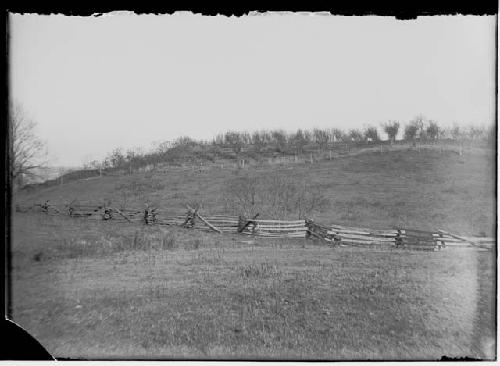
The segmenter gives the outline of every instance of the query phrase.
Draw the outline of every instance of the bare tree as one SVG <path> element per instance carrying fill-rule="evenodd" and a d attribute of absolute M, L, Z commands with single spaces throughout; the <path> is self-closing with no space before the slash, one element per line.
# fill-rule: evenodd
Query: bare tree
<path fill-rule="evenodd" d="M 273 173 L 263 176 L 245 176 L 239 177 L 227 182 L 223 189 L 221 199 L 225 204 L 225 208 L 233 213 L 242 214 L 246 216 L 252 216 L 257 213 L 278 219 L 297 216 L 301 220 L 304 216 L 314 212 L 320 212 L 329 206 L 329 200 L 322 192 L 319 186 L 311 184 L 306 180 L 298 180 L 295 178 L 287 176 L 283 176 L 277 173 Z"/>
<path fill-rule="evenodd" d="M 305 145 L 307 145 L 308 142 L 307 137 L 304 132 L 300 129 L 297 130 L 297 131 L 291 138 L 293 144 L 297 150 L 298 153 L 303 153 Z"/>
<path fill-rule="evenodd" d="M 36 123 L 27 116 L 20 104 L 14 102 L 10 104 L 9 119 L 11 131 L 11 173 L 15 184 L 23 186 L 25 178 L 33 178 L 38 177 L 37 170 L 46 166 L 46 146 L 35 134 Z"/>
<path fill-rule="evenodd" d="M 460 128 L 461 127 L 456 124 L 455 124 L 451 127 L 450 132 L 451 138 L 454 140 L 459 140 L 462 136 L 462 132 Z"/>
<path fill-rule="evenodd" d="M 212 144 L 219 147 L 224 145 L 224 134 L 218 134 L 213 138 L 212 143 Z"/>
<path fill-rule="evenodd" d="M 332 135 L 334 140 L 337 142 L 343 141 L 344 133 L 341 129 L 337 128 L 333 128 L 331 132 Z"/>
<path fill-rule="evenodd" d="M 364 137 L 362 132 L 360 130 L 356 129 L 353 129 L 349 130 L 349 135 L 352 140 L 353 141 L 357 142 L 361 142 L 364 141 Z"/>
<path fill-rule="evenodd" d="M 399 130 L 400 124 L 398 121 L 388 121 L 388 122 L 382 125 L 384 131 L 387 135 L 392 144 L 395 140 Z"/>
<path fill-rule="evenodd" d="M 287 146 L 288 141 L 286 132 L 282 130 L 274 130 L 272 131 L 271 132 L 271 136 L 272 140 L 275 145 L 278 152 L 284 152 Z"/>
<path fill-rule="evenodd" d="M 426 129 L 426 134 L 430 139 L 434 140 L 438 139 L 438 138 L 440 134 L 440 127 L 439 127 L 437 122 L 432 120 L 430 120 Z"/>
<path fill-rule="evenodd" d="M 255 151 L 259 152 L 263 151 L 267 144 L 266 137 L 264 133 L 265 132 L 254 131 L 251 136 L 251 141 Z"/>
<path fill-rule="evenodd" d="M 315 142 L 320 148 L 322 150 L 326 149 L 327 146 L 330 139 L 330 135 L 328 131 L 329 130 L 315 128 L 313 131 L 313 134 Z"/>
<path fill-rule="evenodd" d="M 225 143 L 233 150 L 235 154 L 239 154 L 244 146 L 244 142 L 242 134 L 238 132 L 233 131 L 229 131 L 225 133 L 224 138 Z"/>
<path fill-rule="evenodd" d="M 378 132 L 376 127 L 372 126 L 368 126 L 365 130 L 364 132 L 364 136 L 366 140 L 369 140 L 374 142 L 379 141 L 379 137 Z"/>
<path fill-rule="evenodd" d="M 405 128 L 404 135 L 405 139 L 408 140 L 413 141 L 418 138 L 423 137 L 424 133 L 424 124 L 425 118 L 423 115 L 419 115 L 412 120 L 411 120 Z"/>
<path fill-rule="evenodd" d="M 484 128 L 483 128 L 479 126 L 472 126 L 472 125 L 468 127 L 467 131 L 467 135 L 470 140 L 476 140 L 480 138 L 484 133 Z"/>
<path fill-rule="evenodd" d="M 420 115 L 411 120 L 405 127 L 404 134 L 405 141 L 406 140 L 411 141 L 415 140 L 421 136 L 424 130 L 424 117 Z"/>

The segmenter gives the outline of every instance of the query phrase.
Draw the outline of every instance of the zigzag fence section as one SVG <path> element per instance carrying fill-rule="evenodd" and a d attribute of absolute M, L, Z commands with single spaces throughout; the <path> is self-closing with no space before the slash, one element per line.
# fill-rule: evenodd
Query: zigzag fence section
<path fill-rule="evenodd" d="M 91 205 L 69 204 L 62 207 L 51 204 L 47 202 L 26 207 L 16 206 L 16 212 L 38 212 L 50 215 L 67 215 L 74 218 L 83 218 L 99 220 L 138 223 L 149 225 L 172 225 L 197 230 L 237 234 L 270 238 L 311 238 L 323 241 L 332 246 L 390 246 L 404 248 L 412 250 L 422 250 L 437 251 L 447 247 L 473 247 L 491 250 L 496 243 L 495 238 L 477 237 L 465 237 L 449 233 L 443 230 L 429 231 L 413 229 L 398 229 L 377 230 L 366 228 L 350 227 L 333 224 L 327 225 L 318 223 L 311 219 L 297 220 L 282 220 L 260 219 L 258 214 L 253 217 L 222 215 L 201 215 L 199 211 L 188 206 L 188 210 L 183 214 L 178 214 L 145 205 L 145 209 L 121 209 L 104 205 Z"/>

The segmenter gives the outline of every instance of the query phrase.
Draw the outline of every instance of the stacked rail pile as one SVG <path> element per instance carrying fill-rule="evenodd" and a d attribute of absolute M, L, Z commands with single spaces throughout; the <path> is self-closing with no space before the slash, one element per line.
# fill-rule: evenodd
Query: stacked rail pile
<path fill-rule="evenodd" d="M 338 245 L 357 245 L 361 246 L 366 245 L 397 245 L 397 238 L 399 234 L 398 230 L 377 230 L 336 225 L 325 225 L 316 223 L 309 219 L 307 223 L 309 230 L 309 235 L 331 242 Z"/>
<path fill-rule="evenodd" d="M 397 238 L 399 234 L 398 230 L 378 230 L 363 228 L 349 227 L 337 225 L 329 226 L 328 234 L 333 235 L 335 240 L 340 244 L 351 245 L 397 245 Z"/>
<path fill-rule="evenodd" d="M 438 230 L 438 232 L 433 234 L 434 240 L 441 243 L 442 246 L 451 247 L 474 247 L 487 249 L 491 249 L 496 243 L 496 239 L 489 237 L 464 237 L 449 233 L 443 230 Z"/>
<path fill-rule="evenodd" d="M 414 250 L 426 250 L 430 251 L 435 250 L 441 250 L 445 245 L 445 243 L 441 241 L 436 239 L 433 232 L 426 231 L 413 229 L 405 229 L 400 231 L 399 242 L 398 244 L 406 248 Z"/>
<path fill-rule="evenodd" d="M 306 221 L 304 220 L 285 221 L 279 220 L 269 220 L 251 219 L 251 225 L 247 225 L 244 229 L 239 232 L 249 235 L 253 235 L 272 238 L 305 238 L 307 233 Z M 240 228 L 241 226 L 241 222 L 245 220 L 240 220 Z"/>

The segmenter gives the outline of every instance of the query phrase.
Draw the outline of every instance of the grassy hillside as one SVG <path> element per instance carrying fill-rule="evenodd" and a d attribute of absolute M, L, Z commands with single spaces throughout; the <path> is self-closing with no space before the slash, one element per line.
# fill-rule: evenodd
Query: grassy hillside
<path fill-rule="evenodd" d="M 275 174 L 298 181 L 305 180 L 318 187 L 329 203 L 319 211 L 310 215 L 319 222 L 383 228 L 398 225 L 426 229 L 445 229 L 465 235 L 480 235 L 493 236 L 495 223 L 494 178 L 494 157 L 491 150 L 472 150 L 462 156 L 450 151 L 441 152 L 437 149 L 424 149 L 420 151 L 406 149 L 381 153 L 374 150 L 353 156 L 338 157 L 312 164 L 308 163 L 265 164 L 239 169 L 232 165 L 205 167 L 199 169 L 183 168 L 168 168 L 154 172 L 136 173 L 132 175 L 112 176 L 82 180 L 30 192 L 23 192 L 15 197 L 17 202 L 28 204 L 48 200 L 54 203 L 67 203 L 76 199 L 81 203 L 94 203 L 109 200 L 115 205 L 130 207 L 142 207 L 147 202 L 174 212 L 185 209 L 185 203 L 201 204 L 204 212 L 225 212 L 232 207 L 223 204 L 229 185 L 239 177 L 259 177 Z"/>
<path fill-rule="evenodd" d="M 495 359 L 495 251 L 450 247 L 438 252 L 417 252 L 391 247 L 330 247 L 316 240 L 251 238 L 235 234 L 221 235 L 178 228 L 78 219 L 32 213 L 14 213 L 12 237 L 12 317 L 57 357 L 88 358 L 280 358 L 344 360 L 439 359 L 444 356 Z M 329 202 L 312 216 L 318 221 L 370 227 L 389 227 L 400 224 L 420 228 L 440 228 L 467 235 L 493 235 L 495 224 L 494 157 L 485 150 L 471 151 L 464 155 L 436 150 L 403 150 L 380 153 L 375 151 L 311 164 L 265 164 L 249 169 L 215 168 L 199 171 L 176 169 L 79 181 L 14 196 L 18 204 L 49 200 L 61 204 L 77 199 L 82 203 L 110 200 L 116 205 L 140 207 L 147 201 L 174 212 L 185 209 L 185 203 L 200 204 L 207 213 L 232 209 L 224 203 L 231 185 L 241 177 L 287 177 L 294 182 L 310 181 L 318 186 Z"/>

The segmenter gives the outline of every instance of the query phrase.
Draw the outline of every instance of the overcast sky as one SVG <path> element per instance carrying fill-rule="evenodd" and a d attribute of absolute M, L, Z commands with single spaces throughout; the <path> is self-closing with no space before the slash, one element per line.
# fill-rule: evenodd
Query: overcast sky
<path fill-rule="evenodd" d="M 87 158 L 101 159 L 115 147 L 150 147 L 152 142 L 170 140 L 182 135 L 206 139 L 226 130 L 285 129 L 324 127 L 353 128 L 395 119 L 404 123 L 420 113 L 445 125 L 493 123 L 495 118 L 495 17 L 420 17 L 416 20 L 400 21 L 390 17 L 349 17 L 295 14 L 236 17 L 207 17 L 185 14 L 158 16 L 120 14 L 100 17 L 83 17 L 12 15 L 10 21 L 10 77 L 11 95 L 38 124 L 38 135 L 46 141 L 54 165 L 78 166 Z"/>

